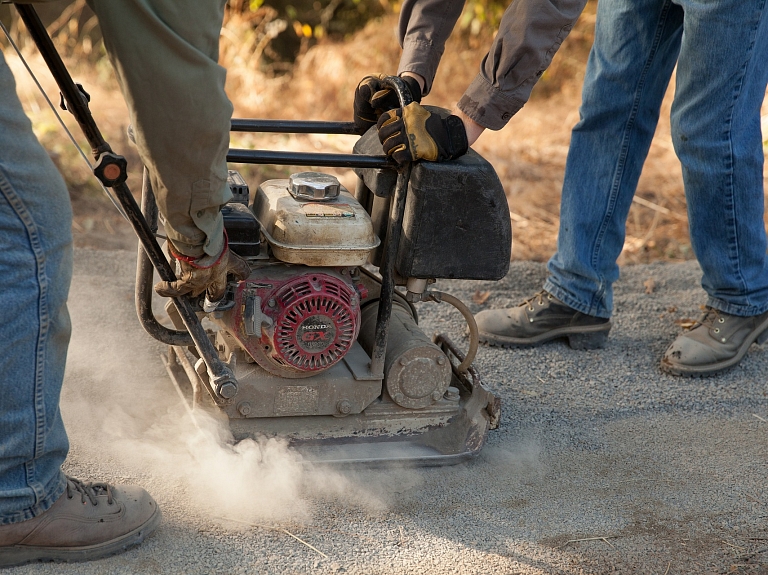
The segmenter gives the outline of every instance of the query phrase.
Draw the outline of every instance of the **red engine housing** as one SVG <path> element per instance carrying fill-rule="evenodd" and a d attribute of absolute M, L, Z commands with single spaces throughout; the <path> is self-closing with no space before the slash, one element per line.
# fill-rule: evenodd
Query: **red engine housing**
<path fill-rule="evenodd" d="M 272 373 L 285 377 L 307 377 L 329 368 L 341 360 L 356 340 L 360 327 L 360 295 L 349 275 L 326 268 L 291 268 L 268 268 L 255 272 L 246 280 L 239 283 L 235 296 L 235 305 L 229 316 L 230 332 L 257 363 Z"/>

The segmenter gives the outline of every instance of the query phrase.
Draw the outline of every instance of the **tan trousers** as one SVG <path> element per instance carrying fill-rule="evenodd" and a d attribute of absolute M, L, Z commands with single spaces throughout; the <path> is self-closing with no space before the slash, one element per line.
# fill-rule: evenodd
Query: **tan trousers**
<path fill-rule="evenodd" d="M 167 235 L 179 251 L 189 256 L 216 255 L 223 249 L 223 223 L 219 208 L 232 197 L 227 184 L 226 154 L 229 146 L 229 134 L 232 106 L 224 91 L 226 70 L 218 65 L 219 37 L 223 19 L 225 0 L 88 0 L 98 17 L 107 50 L 129 109 L 141 158 L 149 170 L 159 209 L 164 218 Z"/>

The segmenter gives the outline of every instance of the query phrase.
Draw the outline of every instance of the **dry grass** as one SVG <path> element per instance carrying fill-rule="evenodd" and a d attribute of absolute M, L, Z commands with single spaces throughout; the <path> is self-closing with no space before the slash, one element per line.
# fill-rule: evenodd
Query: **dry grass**
<path fill-rule="evenodd" d="M 513 258 L 545 261 L 555 249 L 559 220 L 559 197 L 571 129 L 577 120 L 581 82 L 594 24 L 594 3 L 590 4 L 534 92 L 532 99 L 502 132 L 486 132 L 474 147 L 495 166 L 507 193 L 514 230 Z M 395 36 L 396 15 L 370 22 L 366 28 L 342 43 L 326 41 L 304 51 L 290 71 L 259 69 L 254 63 L 268 46 L 269 38 L 285 25 L 267 8 L 254 13 L 230 17 L 222 34 L 221 57 L 228 70 L 228 89 L 238 117 L 351 120 L 351 99 L 358 79 L 370 72 L 394 72 L 400 55 Z M 657 260 L 679 261 L 692 258 L 680 170 L 670 140 L 669 113 L 673 92 L 671 87 L 665 99 L 660 121 L 627 223 L 627 236 L 620 263 L 642 263 Z M 77 32 L 93 24 L 80 16 L 78 28 L 60 22 L 57 32 L 58 43 L 67 45 L 68 64 L 93 95 L 93 112 L 108 140 L 122 153 L 130 152 L 124 136 L 127 121 L 124 107 L 103 59 L 87 66 L 78 65 L 85 55 L 75 52 L 64 31 Z M 18 72 L 19 91 L 45 145 L 53 150 L 72 187 L 80 228 L 95 203 L 87 175 L 66 144 L 24 73 Z M 459 33 L 450 40 L 432 92 L 424 103 L 451 107 L 472 79 L 491 40 L 488 36 L 467 37 Z M 338 136 L 234 135 L 233 146 L 275 149 L 349 151 L 355 138 Z M 290 168 L 242 168 L 252 186 L 267 177 L 284 176 Z M 346 185 L 354 186 L 354 174 L 340 170 L 338 174 Z M 768 139 L 768 106 L 764 107 L 763 131 Z M 36 70 L 45 78 L 42 63 L 33 56 Z M 45 82 L 49 94 L 56 93 L 49 81 Z M 139 181 L 135 173 L 131 182 L 136 190 Z M 8 59 L 17 71 L 21 68 Z"/>

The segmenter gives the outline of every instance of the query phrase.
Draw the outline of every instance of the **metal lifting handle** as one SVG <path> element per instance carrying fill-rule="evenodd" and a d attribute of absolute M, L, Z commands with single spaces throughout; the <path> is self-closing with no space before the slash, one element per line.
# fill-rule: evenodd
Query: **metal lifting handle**
<path fill-rule="evenodd" d="M 113 153 L 109 145 L 104 139 L 91 114 L 86 100 L 74 82 L 54 46 L 51 39 L 34 8 L 29 5 L 15 4 L 17 11 L 24 22 L 64 97 L 68 110 L 74 115 L 93 150 L 97 162 L 94 172 L 107 187 L 111 187 L 124 210 L 143 248 L 163 281 L 174 281 L 178 279 L 157 242 L 152 231 L 125 182 L 125 159 Z M 237 393 L 237 382 L 231 371 L 220 359 L 199 320 L 190 301 L 185 297 L 172 298 L 187 329 L 206 364 L 213 388 L 219 397 L 213 400 L 229 400 Z"/>
<path fill-rule="evenodd" d="M 384 155 L 345 154 L 243 149 L 229 149 L 226 161 L 237 163 L 300 166 L 386 169 L 396 170 L 397 166 L 394 161 Z M 358 135 L 354 122 L 340 122 L 289 120 L 241 119 L 231 119 L 231 132 L 305 134 L 337 134 Z"/>
<path fill-rule="evenodd" d="M 374 346 L 372 351 L 370 371 L 373 375 L 383 377 L 384 361 L 387 345 L 389 322 L 391 314 L 394 291 L 394 266 L 399 246 L 405 209 L 407 192 L 411 171 L 410 161 L 399 169 L 394 199 L 391 204 L 385 249 L 380 270 L 382 277 L 382 286 L 374 335 Z M 413 101 L 407 86 L 399 77 L 389 76 L 384 79 L 384 83 L 393 88 L 398 97 L 401 107 L 405 107 Z"/>
<path fill-rule="evenodd" d="M 336 134 L 359 135 L 354 122 L 338 122 L 303 120 L 259 119 L 232 119 L 230 131 L 237 132 L 274 133 Z"/>
<path fill-rule="evenodd" d="M 141 244 L 138 245 L 135 293 L 135 306 L 139 320 L 145 331 L 155 339 L 170 346 L 193 346 L 194 342 L 187 331 L 169 329 L 158 322 L 152 310 L 152 296 L 154 292 L 152 283 L 153 267 Z M 145 166 L 143 174 L 141 209 L 153 233 L 157 231 L 158 212 L 148 170 Z"/>

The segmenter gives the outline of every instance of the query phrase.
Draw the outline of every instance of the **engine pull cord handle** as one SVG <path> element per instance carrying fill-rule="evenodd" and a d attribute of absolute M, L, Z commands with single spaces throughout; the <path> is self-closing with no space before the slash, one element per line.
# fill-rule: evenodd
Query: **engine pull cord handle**
<path fill-rule="evenodd" d="M 33 6 L 25 4 L 14 4 L 64 97 L 68 109 L 75 117 L 91 147 L 98 164 L 94 167 L 95 175 L 113 190 L 146 253 L 162 280 L 175 282 L 176 276 L 126 183 L 123 176 L 126 166 L 124 158 L 114 153 L 103 137 L 90 112 L 86 98 L 74 82 Z M 220 359 L 217 352 L 201 324 L 188 297 L 173 297 L 173 301 L 200 354 L 205 360 L 212 386 L 221 400 L 231 400 L 237 392 L 237 381 L 231 371 Z"/>
<path fill-rule="evenodd" d="M 387 344 L 389 324 L 391 313 L 395 288 L 394 283 L 394 266 L 399 246 L 405 209 L 407 192 L 411 171 L 411 163 L 407 162 L 398 168 L 398 176 L 393 200 L 391 204 L 384 252 L 380 270 L 382 279 L 382 286 L 374 335 L 374 344 L 371 357 L 370 371 L 372 375 L 383 378 L 384 362 Z M 413 102 L 408 86 L 398 76 L 388 76 L 382 81 L 394 90 L 397 95 L 401 108 Z"/>

